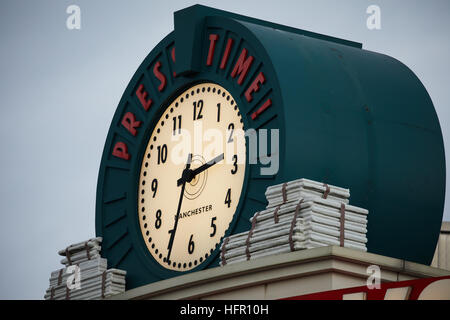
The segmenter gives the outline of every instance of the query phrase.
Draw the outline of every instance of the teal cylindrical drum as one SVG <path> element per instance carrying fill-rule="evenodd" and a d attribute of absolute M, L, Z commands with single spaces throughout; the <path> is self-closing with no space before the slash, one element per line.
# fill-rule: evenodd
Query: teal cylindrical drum
<path fill-rule="evenodd" d="M 445 194 L 445 159 L 442 135 L 438 119 L 432 102 L 424 86 L 411 70 L 401 62 L 386 55 L 279 30 L 246 24 L 261 42 L 270 57 L 278 79 L 283 102 L 285 127 L 285 154 L 282 158 L 284 180 L 305 177 L 351 188 L 351 203 L 369 209 L 368 230 L 368 251 L 427 264 L 431 263 L 435 248 L 442 218 Z"/>

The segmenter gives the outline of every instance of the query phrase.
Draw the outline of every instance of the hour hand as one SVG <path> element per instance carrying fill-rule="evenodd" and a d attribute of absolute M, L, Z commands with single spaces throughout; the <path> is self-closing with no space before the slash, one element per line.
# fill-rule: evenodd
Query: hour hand
<path fill-rule="evenodd" d="M 179 186 L 185 182 L 189 182 L 197 175 L 202 172 L 206 170 L 215 164 L 223 160 L 224 159 L 224 155 L 222 152 L 222 154 L 218 156 L 194 170 L 190 169 L 186 169 L 184 170 L 181 178 L 177 180 L 177 185 Z"/>

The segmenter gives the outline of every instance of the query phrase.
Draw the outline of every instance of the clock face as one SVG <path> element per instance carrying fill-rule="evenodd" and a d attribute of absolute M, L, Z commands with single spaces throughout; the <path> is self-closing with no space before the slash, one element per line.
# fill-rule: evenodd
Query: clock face
<path fill-rule="evenodd" d="M 154 128 L 148 142 L 142 162 L 138 190 L 138 212 L 140 229 L 148 250 L 156 261 L 164 268 L 179 271 L 187 271 L 200 265 L 217 249 L 235 214 L 243 188 L 246 166 L 246 143 L 244 135 L 243 121 L 236 102 L 229 92 L 219 85 L 211 83 L 201 83 L 186 90 L 175 99 L 164 111 Z"/>

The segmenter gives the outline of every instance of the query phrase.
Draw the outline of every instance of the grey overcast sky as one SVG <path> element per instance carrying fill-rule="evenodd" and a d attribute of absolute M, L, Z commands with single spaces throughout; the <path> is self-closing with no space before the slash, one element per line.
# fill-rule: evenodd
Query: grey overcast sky
<path fill-rule="evenodd" d="M 57 251 L 69 244 L 95 236 L 95 198 L 98 169 L 107 132 L 115 109 L 128 82 L 143 59 L 160 40 L 173 29 L 173 11 L 198 3 L 295 27 L 360 42 L 365 49 L 390 55 L 405 63 L 421 80 L 431 96 L 439 117 L 447 151 L 450 143 L 450 61 L 450 48 L 448 33 L 450 29 L 450 0 L 413 1 L 355 0 L 342 1 L 322 0 L 263 1 L 258 0 L 198 1 L 108 0 L 0 0 L 0 97 L 1 174 L 0 195 L 1 205 L 0 228 L 0 299 L 42 299 L 47 288 L 50 272 L 60 267 Z M 72 3 L 81 8 L 81 30 L 70 30 L 66 28 L 67 8 Z M 366 8 L 373 3 L 381 8 L 381 30 L 368 30 Z M 447 201 L 443 220 L 450 220 L 450 205 Z"/>

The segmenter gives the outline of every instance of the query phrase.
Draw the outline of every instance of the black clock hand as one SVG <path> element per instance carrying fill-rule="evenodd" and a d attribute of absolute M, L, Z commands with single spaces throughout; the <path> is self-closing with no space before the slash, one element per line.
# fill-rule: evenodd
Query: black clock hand
<path fill-rule="evenodd" d="M 177 185 L 179 186 L 185 182 L 189 182 L 197 175 L 202 172 L 206 170 L 215 164 L 223 160 L 224 159 L 224 155 L 222 152 L 222 154 L 216 157 L 210 161 L 204 164 L 196 169 L 192 170 L 193 169 L 188 169 L 184 170 L 182 177 L 177 181 Z"/>
<path fill-rule="evenodd" d="M 175 218 L 174 226 L 172 230 L 169 230 L 170 236 L 168 247 L 168 253 L 166 258 L 166 262 L 170 265 L 170 256 L 172 249 L 175 235 L 177 228 L 178 222 L 178 218 L 180 213 L 182 201 L 184 196 L 184 192 L 185 188 L 186 180 L 183 179 L 180 197 L 179 200 L 177 211 Z M 187 162 L 186 167 L 183 171 L 183 177 L 185 174 L 186 170 L 189 170 L 191 163 L 192 158 L 192 154 L 190 154 L 189 153 Z"/>
<path fill-rule="evenodd" d="M 193 177 L 194 177 L 198 174 L 206 170 L 215 164 L 223 160 L 224 159 L 224 155 L 222 152 L 222 154 L 216 157 L 210 161 L 201 166 L 196 169 L 193 170 Z"/>

